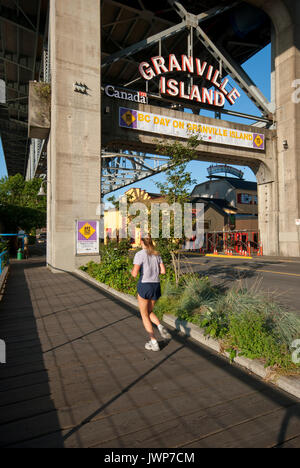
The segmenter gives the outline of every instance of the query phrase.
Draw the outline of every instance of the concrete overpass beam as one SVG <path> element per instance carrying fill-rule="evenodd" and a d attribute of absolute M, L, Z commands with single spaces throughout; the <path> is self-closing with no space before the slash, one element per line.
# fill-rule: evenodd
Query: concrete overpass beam
<path fill-rule="evenodd" d="M 277 171 L 278 209 L 278 226 L 274 225 L 274 230 L 278 228 L 279 242 L 279 254 L 286 256 L 300 256 L 300 229 L 295 220 L 300 218 L 300 107 L 299 92 L 293 87 L 300 78 L 300 5 L 298 0 L 247 0 L 252 4 L 263 9 L 270 17 L 273 23 L 275 32 L 274 43 L 275 54 L 276 108 L 277 136 L 277 158 L 278 162 Z"/>
<path fill-rule="evenodd" d="M 100 0 L 50 0 L 50 42 L 52 89 L 51 104 L 51 129 L 48 147 L 48 241 L 47 264 L 55 271 L 65 270 L 72 271 L 76 267 L 89 261 L 90 257 L 76 257 L 75 219 L 95 220 L 100 198 L 101 111 L 100 102 L 101 98 L 100 81 L 101 76 L 100 21 Z M 81 83 L 87 86 L 86 94 L 75 92 L 75 82 Z"/>

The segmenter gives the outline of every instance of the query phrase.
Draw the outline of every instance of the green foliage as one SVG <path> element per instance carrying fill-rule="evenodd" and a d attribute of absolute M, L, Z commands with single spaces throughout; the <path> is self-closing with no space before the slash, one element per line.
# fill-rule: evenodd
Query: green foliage
<path fill-rule="evenodd" d="M 169 239 L 159 238 L 155 240 L 155 245 L 157 249 L 159 252 L 164 264 L 166 265 L 170 265 L 172 264 L 172 260 L 171 249 L 174 248 Z"/>
<path fill-rule="evenodd" d="M 196 148 L 199 143 L 198 136 L 192 136 L 185 145 L 179 142 L 175 142 L 171 144 L 165 144 L 163 141 L 158 147 L 159 153 L 166 156 L 170 156 L 174 164 L 165 170 L 166 180 L 164 183 L 155 183 L 160 190 L 161 194 L 166 196 L 168 203 L 172 204 L 172 203 L 176 202 L 181 204 L 186 203 L 189 199 L 190 187 L 197 182 L 192 178 L 191 173 L 186 170 L 187 163 L 196 158 Z"/>
<path fill-rule="evenodd" d="M 4 178 L 0 180 L 0 218 L 4 225 L 6 232 L 11 231 L 12 233 L 17 231 L 19 226 L 28 231 L 34 228 L 44 227 L 46 223 L 46 197 L 38 197 L 37 195 L 41 186 L 41 179 L 34 179 L 26 182 L 20 174 L 13 176 Z"/>
<path fill-rule="evenodd" d="M 136 295 L 137 279 L 135 279 L 131 276 L 132 260 L 125 257 L 115 255 L 113 256 L 107 255 L 99 265 L 91 261 L 86 267 L 82 267 L 83 271 L 85 271 L 99 282 L 104 283 L 118 291 L 133 295 Z"/>
<path fill-rule="evenodd" d="M 292 364 L 291 361 L 287 346 L 278 342 L 272 332 L 264 316 L 258 310 L 249 310 L 247 311 L 241 311 L 240 315 L 234 314 L 230 314 L 229 319 L 229 329 L 230 343 L 232 348 L 236 348 L 240 350 L 240 354 L 252 359 L 264 358 L 266 361 L 266 366 L 273 366 L 278 365 L 283 368 L 287 368 Z"/>
<path fill-rule="evenodd" d="M 8 250 L 8 242 L 3 240 L 0 240 L 0 254 L 6 250 Z"/>
<path fill-rule="evenodd" d="M 49 103 L 50 103 L 51 97 L 51 85 L 48 83 L 39 82 L 35 87 L 35 91 L 38 96 L 42 99 Z"/>
<path fill-rule="evenodd" d="M 131 275 L 131 271 L 133 266 L 133 262 L 128 253 L 131 245 L 129 240 L 124 240 L 119 243 L 112 241 L 105 245 L 103 243 L 100 247 L 101 263 L 99 264 L 91 262 L 85 267 L 81 267 L 83 271 L 85 271 L 99 282 L 104 283 L 118 291 L 133 295 L 136 295 L 137 283 L 138 280 L 133 278 Z"/>
<path fill-rule="evenodd" d="M 158 152 L 163 155 L 168 156 L 172 159 L 173 164 L 165 170 L 165 182 L 156 184 L 162 195 L 171 206 L 174 203 L 180 204 L 182 208 L 182 213 L 181 226 L 184 226 L 184 204 L 188 202 L 190 197 L 190 188 L 197 182 L 192 177 L 191 173 L 187 171 L 187 166 L 188 162 L 196 158 L 196 149 L 199 143 L 198 135 L 194 135 L 184 144 L 177 142 L 170 144 L 163 142 L 157 148 Z M 163 259 L 166 264 L 172 264 L 175 274 L 177 285 L 179 281 L 180 275 L 179 249 L 184 241 L 184 232 L 178 239 L 175 227 L 175 217 L 173 212 L 170 217 L 169 225 L 170 233 L 170 238 L 162 238 L 162 216 L 161 214 L 159 230 L 160 234 L 160 239 L 157 244 Z"/>

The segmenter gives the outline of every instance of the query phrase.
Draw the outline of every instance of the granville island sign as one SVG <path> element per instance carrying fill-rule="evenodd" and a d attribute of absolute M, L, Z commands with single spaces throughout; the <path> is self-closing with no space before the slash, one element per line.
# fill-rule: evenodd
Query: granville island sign
<path fill-rule="evenodd" d="M 149 81 L 156 77 L 160 76 L 159 90 L 160 94 L 164 94 L 173 97 L 179 97 L 183 99 L 218 107 L 223 107 L 226 99 L 232 106 L 240 96 L 239 92 L 236 88 L 228 89 L 229 81 L 227 78 L 221 80 L 220 71 L 199 58 L 190 57 L 186 55 L 181 55 L 179 61 L 174 54 L 170 54 L 168 60 L 160 56 L 151 57 L 151 65 L 147 62 L 142 62 L 139 66 L 139 71 L 141 75 L 145 80 Z M 209 89 L 206 87 L 200 87 L 195 84 L 190 85 L 182 81 L 178 81 L 174 79 L 168 79 L 163 74 L 183 72 L 191 75 L 195 75 L 211 83 L 215 89 Z"/>

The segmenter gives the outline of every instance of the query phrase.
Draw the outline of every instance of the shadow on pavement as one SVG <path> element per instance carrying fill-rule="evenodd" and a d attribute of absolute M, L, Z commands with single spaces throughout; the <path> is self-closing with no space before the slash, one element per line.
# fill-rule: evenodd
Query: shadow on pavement
<path fill-rule="evenodd" d="M 61 435 L 60 426 L 55 406 L 51 398 L 48 373 L 44 363 L 43 354 L 30 294 L 26 278 L 26 270 L 45 266 L 44 262 L 26 264 L 23 261 L 19 263 L 13 263 L 12 270 L 4 297 L 0 305 L 0 337 L 6 341 L 7 355 L 7 365 L 0 365 L 0 447 L 18 446 L 21 442 L 30 441 L 29 446 L 35 447 L 35 438 L 51 433 L 51 446 L 59 448 L 65 447 Z"/>

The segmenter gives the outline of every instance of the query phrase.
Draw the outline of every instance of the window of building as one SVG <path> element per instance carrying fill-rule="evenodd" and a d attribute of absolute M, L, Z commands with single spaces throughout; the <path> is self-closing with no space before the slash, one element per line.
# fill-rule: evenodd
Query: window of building
<path fill-rule="evenodd" d="M 256 195 L 252 195 L 244 193 L 241 193 L 237 195 L 237 203 L 242 204 L 250 204 L 257 205 L 257 203 L 258 199 Z"/>

